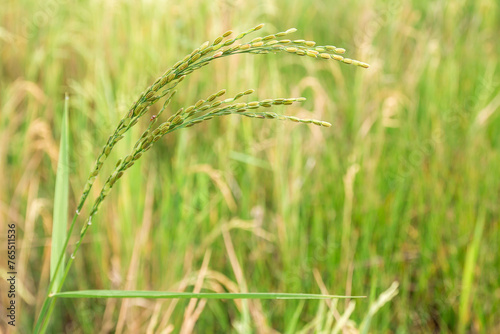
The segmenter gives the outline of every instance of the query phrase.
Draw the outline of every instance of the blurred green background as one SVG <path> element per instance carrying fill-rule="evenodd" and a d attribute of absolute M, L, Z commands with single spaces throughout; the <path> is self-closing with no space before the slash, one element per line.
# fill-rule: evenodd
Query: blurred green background
<path fill-rule="evenodd" d="M 454 1 L 402 1 L 362 0 L 339 2 L 315 0 L 217 1 L 144 1 L 3 0 L 0 12 L 0 179 L 0 239 L 5 245 L 7 222 L 18 225 L 18 329 L 21 334 L 30 332 L 48 285 L 52 211 L 64 93 L 70 93 L 71 180 L 70 208 L 75 208 L 90 169 L 107 138 L 141 92 L 168 68 L 206 40 L 212 40 L 230 28 L 241 32 L 262 22 L 268 24 L 254 37 L 295 27 L 300 30 L 292 36 L 347 48 L 347 56 L 372 64 L 369 69 L 290 55 L 243 55 L 222 59 L 192 74 L 180 86 L 170 110 L 189 105 L 224 87 L 230 96 L 252 87 L 258 99 L 305 96 L 308 100 L 305 104 L 275 111 L 332 122 L 331 129 L 228 116 L 168 135 L 119 181 L 103 205 L 72 268 L 64 289 L 136 289 L 192 291 L 205 257 L 207 263 L 203 291 L 296 292 L 365 295 L 369 297 L 358 301 L 344 332 L 356 333 L 374 301 L 396 280 L 400 285 L 399 294 L 379 310 L 371 321 L 370 333 L 449 333 L 453 332 L 488 333 L 500 332 L 500 205 L 500 133 L 499 2 L 494 0 Z M 327 332 L 331 314 L 344 313 L 347 301 L 329 305 L 316 301 L 196 301 L 59 299 L 50 333 L 287 332 Z M 92 203 L 117 159 L 124 156 L 148 122 L 147 118 L 116 147 L 89 197 Z M 88 202 L 78 225 L 90 211 Z M 0 271 L 5 277 L 6 263 L 2 261 Z M 2 306 L 8 299 L 1 293 Z"/>

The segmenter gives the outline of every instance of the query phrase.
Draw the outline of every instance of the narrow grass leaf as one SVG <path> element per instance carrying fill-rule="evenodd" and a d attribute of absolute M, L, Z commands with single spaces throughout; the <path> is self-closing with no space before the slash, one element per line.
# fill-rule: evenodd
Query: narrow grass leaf
<path fill-rule="evenodd" d="M 485 210 L 483 209 L 479 214 L 474 231 L 473 238 L 467 250 L 464 268 L 462 278 L 462 292 L 460 296 L 458 329 L 456 333 L 463 333 L 467 332 L 467 325 L 470 320 L 470 316 L 471 298 L 473 291 L 475 269 L 477 265 L 477 260 L 483 232 L 485 221 Z"/>
<path fill-rule="evenodd" d="M 366 298 L 363 296 L 342 296 L 332 295 L 312 294 L 290 293 L 210 293 L 173 292 L 153 291 L 140 291 L 110 290 L 83 290 L 79 291 L 71 291 L 55 293 L 54 296 L 61 298 L 138 298 L 161 299 L 171 299 L 175 298 L 184 299 L 198 298 L 203 299 L 299 299 L 325 299 L 348 298 Z"/>
<path fill-rule="evenodd" d="M 55 191 L 54 199 L 53 220 L 52 230 L 51 249 L 50 276 L 51 281 L 55 279 L 55 283 L 51 292 L 55 292 L 63 275 L 63 266 L 61 266 L 57 273 L 55 272 L 58 260 L 63 248 L 66 236 L 66 231 L 68 207 L 69 179 L 69 144 L 68 121 L 68 106 L 69 98 L 66 94 L 65 99 L 62 123 L 61 128 L 61 134 Z"/>
<path fill-rule="evenodd" d="M 302 299 L 294 312 L 292 317 L 287 326 L 286 334 L 292 334 L 297 332 L 297 327 L 300 317 L 300 315 L 303 309 L 305 303 Z"/>

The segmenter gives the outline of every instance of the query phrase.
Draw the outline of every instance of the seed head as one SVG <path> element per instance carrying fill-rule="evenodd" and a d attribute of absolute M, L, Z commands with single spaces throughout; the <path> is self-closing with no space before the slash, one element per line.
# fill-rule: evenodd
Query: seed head
<path fill-rule="evenodd" d="M 195 54 L 199 53 L 200 49 L 198 48 L 194 50 L 193 50 L 189 56 L 189 57 L 193 57 Z"/>
<path fill-rule="evenodd" d="M 189 61 L 191 63 L 195 62 L 197 60 L 201 57 L 201 54 L 198 53 L 194 55 Z"/>
<path fill-rule="evenodd" d="M 122 122 L 123 122 L 122 125 L 123 127 L 127 127 L 131 122 L 133 120 L 129 117 L 125 117 L 127 118 L 124 118 Z"/>
<path fill-rule="evenodd" d="M 176 74 L 174 73 L 172 73 L 168 75 L 167 78 L 167 82 L 170 82 L 175 78 Z"/>
<path fill-rule="evenodd" d="M 259 30 L 263 28 L 265 24 L 262 23 L 253 28 L 253 31 L 255 31 Z"/>
<path fill-rule="evenodd" d="M 127 127 L 126 126 L 124 127 L 118 131 L 117 132 L 118 135 L 121 135 L 127 131 Z"/>
<path fill-rule="evenodd" d="M 211 46 L 208 47 L 204 49 L 200 52 L 202 56 L 212 51 L 213 51 L 213 47 Z M 205 65 L 209 63 L 203 63 Z"/>
<path fill-rule="evenodd" d="M 266 45 L 274 45 L 279 43 L 280 42 L 276 40 L 272 40 L 268 42 L 267 41 Z"/>
<path fill-rule="evenodd" d="M 182 123 L 183 121 L 182 117 L 179 115 L 177 115 L 172 121 L 172 125 L 177 125 Z"/>
<path fill-rule="evenodd" d="M 315 58 L 317 57 L 317 54 L 310 50 L 309 49 L 306 53 L 307 56 Z"/>
<path fill-rule="evenodd" d="M 178 62 L 174 64 L 173 69 L 175 69 L 179 67 L 183 62 L 181 59 L 179 62 L 178 60 Z"/>
<path fill-rule="evenodd" d="M 173 120 L 178 116 L 183 113 L 184 108 L 180 108 L 174 115 L 170 116 L 168 120 L 166 121 L 168 122 L 172 122 L 173 124 Z"/>
<path fill-rule="evenodd" d="M 200 51 L 206 49 L 209 45 L 210 44 L 209 41 L 207 41 L 203 43 L 199 48 Z"/>
<path fill-rule="evenodd" d="M 168 76 L 164 76 L 163 78 L 162 76 L 160 83 L 160 87 L 161 87 L 165 86 L 168 82 Z"/>
<path fill-rule="evenodd" d="M 214 41 L 212 45 L 217 45 L 224 39 L 222 38 L 224 37 L 221 36 L 217 37 Z"/>
<path fill-rule="evenodd" d="M 297 117 L 291 116 L 290 116 L 287 118 L 291 121 L 296 122 L 300 122 L 300 121 Z"/>
<path fill-rule="evenodd" d="M 123 164 L 126 164 L 132 160 L 132 156 L 130 155 L 129 155 L 125 157 L 123 161 Z"/>
<path fill-rule="evenodd" d="M 232 44 L 237 40 L 235 39 L 229 39 L 231 40 L 227 40 L 224 44 L 223 42 L 223 46 L 228 46 Z"/>

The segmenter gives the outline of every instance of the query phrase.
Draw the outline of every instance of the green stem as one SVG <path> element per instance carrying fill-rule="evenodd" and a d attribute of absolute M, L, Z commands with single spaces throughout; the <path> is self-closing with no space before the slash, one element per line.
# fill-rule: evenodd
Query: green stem
<path fill-rule="evenodd" d="M 48 290 L 37 321 L 34 328 L 34 333 L 38 333 L 40 331 L 42 323 L 44 322 L 47 315 L 47 307 L 49 307 L 49 302 L 52 298 L 50 297 L 51 291 L 53 288 L 55 280 L 51 280 L 49 285 Z M 77 216 L 79 215 L 75 214 L 66 237 L 65 242 L 58 260 L 56 268 L 54 272 L 57 273 L 63 261 L 64 256 L 71 234 L 76 222 Z M 64 280 L 60 281 L 64 283 Z"/>
<path fill-rule="evenodd" d="M 52 312 L 55 299 L 56 298 L 50 297 L 51 293 L 59 292 L 65 279 L 65 275 L 62 280 L 60 285 L 56 291 L 52 291 L 55 281 L 53 280 L 50 282 L 47 293 L 36 323 L 34 329 L 34 333 L 44 332 L 46 329 L 42 329 L 42 325 L 50 316 Z M 58 272 L 62 264 L 65 252 L 69 243 L 70 238 L 78 217 L 78 213 L 74 215 L 74 216 L 65 240 L 65 242 L 60 255 L 54 272 Z M 77 212 L 80 210 L 88 195 L 84 195 L 80 202 L 81 204 Z M 43 326 L 46 328 L 47 324 Z"/>

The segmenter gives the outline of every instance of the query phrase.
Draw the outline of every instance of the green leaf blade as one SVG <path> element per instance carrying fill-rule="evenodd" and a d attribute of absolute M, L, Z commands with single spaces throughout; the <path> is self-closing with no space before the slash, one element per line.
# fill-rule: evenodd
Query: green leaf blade
<path fill-rule="evenodd" d="M 180 292 L 152 291 L 124 290 L 82 290 L 78 291 L 70 291 L 55 293 L 54 296 L 61 298 L 135 298 L 164 299 L 171 299 L 175 298 L 184 299 L 190 299 L 194 298 L 201 299 L 296 299 L 300 300 L 305 299 L 325 299 L 366 298 L 363 296 L 344 296 L 330 295 L 314 294 L 292 293 L 264 293 L 260 292 L 252 293 L 202 293 Z"/>
<path fill-rule="evenodd" d="M 63 266 L 60 267 L 57 273 L 55 273 L 60 254 L 63 250 L 66 237 L 67 218 L 68 208 L 69 182 L 69 143 L 68 108 L 69 98 L 66 93 L 65 99 L 62 124 L 61 125 L 61 134 L 55 191 L 54 199 L 53 220 L 51 244 L 51 254 L 50 279 L 56 281 L 53 286 L 52 293 L 56 291 L 63 276 Z"/>

